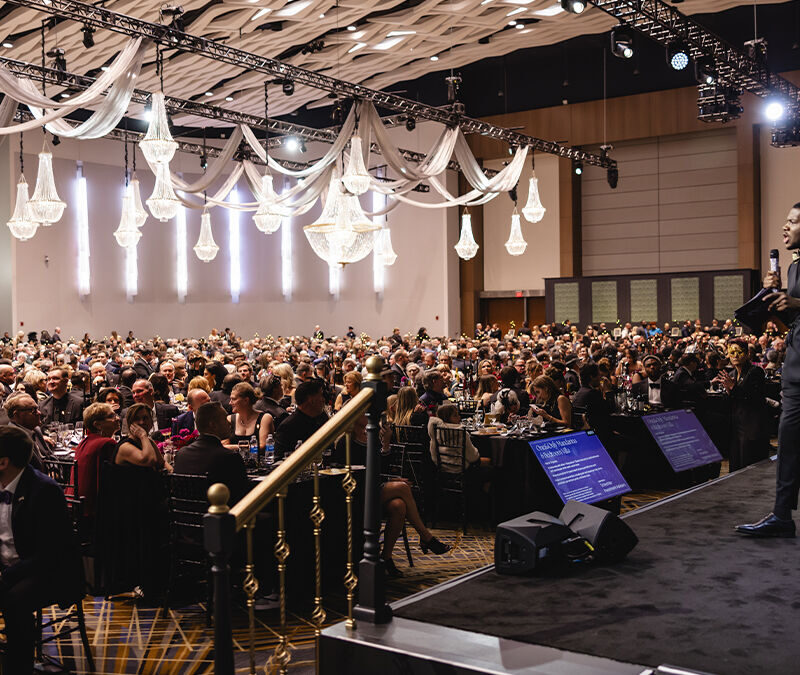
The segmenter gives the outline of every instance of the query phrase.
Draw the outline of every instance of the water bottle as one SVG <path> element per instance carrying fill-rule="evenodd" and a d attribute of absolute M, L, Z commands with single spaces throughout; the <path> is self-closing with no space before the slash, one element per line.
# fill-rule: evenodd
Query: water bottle
<path fill-rule="evenodd" d="M 256 469 L 259 465 L 259 454 L 258 441 L 255 435 L 252 435 L 249 440 L 249 444 L 250 464 Z"/>
<path fill-rule="evenodd" d="M 264 458 L 264 464 L 267 466 L 271 466 L 274 462 L 274 438 L 272 434 L 269 434 L 266 441 L 265 451 Z"/>

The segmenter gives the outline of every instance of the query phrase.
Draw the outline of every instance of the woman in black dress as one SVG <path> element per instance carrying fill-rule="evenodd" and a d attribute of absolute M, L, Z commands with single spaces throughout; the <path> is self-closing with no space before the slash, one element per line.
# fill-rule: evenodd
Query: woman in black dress
<path fill-rule="evenodd" d="M 746 343 L 740 340 L 729 341 L 728 356 L 731 367 L 728 372 L 722 371 L 714 381 L 722 384 L 730 399 L 731 427 L 731 436 L 729 458 L 730 471 L 734 471 L 764 459 L 769 455 L 768 427 L 766 417 L 765 373 L 761 368 L 751 364 Z"/>

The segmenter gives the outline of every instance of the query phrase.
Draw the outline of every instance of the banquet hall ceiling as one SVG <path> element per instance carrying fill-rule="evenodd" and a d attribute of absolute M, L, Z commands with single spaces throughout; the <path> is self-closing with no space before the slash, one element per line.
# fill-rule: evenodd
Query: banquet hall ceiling
<path fill-rule="evenodd" d="M 460 68 L 525 49 L 559 43 L 582 35 L 602 33 L 615 25 L 615 20 L 595 7 L 578 16 L 561 11 L 556 0 L 340 0 L 182 0 L 186 32 L 231 44 L 235 47 L 377 89 L 391 88 L 396 83 L 429 78 L 431 73 Z M 165 52 L 164 90 L 167 94 L 185 99 L 200 98 L 205 102 L 263 116 L 263 75 L 173 49 Z M 85 48 L 80 23 L 61 21 L 46 30 L 46 49 L 64 48 L 69 72 L 96 75 L 101 65 L 108 64 L 129 38 L 111 31 L 97 30 L 92 48 Z M 37 64 L 41 62 L 41 20 L 47 17 L 33 10 L 4 3 L 0 8 L 1 40 L 13 42 L 13 46 L 0 48 L 0 55 Z M 292 96 L 283 95 L 280 83 L 270 86 L 270 116 L 287 115 L 302 107 L 313 109 L 331 104 L 326 93 L 298 85 Z M 156 0 L 106 0 L 105 8 L 156 23 L 163 3 Z M 751 3 L 745 0 L 687 0 L 678 6 L 685 14 L 712 13 Z M 138 80 L 137 89 L 158 89 L 154 46 Z M 186 116 L 172 120 L 175 124 L 204 126 L 215 123 Z M 321 50 L 303 49 L 321 40 Z M 523 24 L 523 28 L 508 26 L 511 20 Z"/>

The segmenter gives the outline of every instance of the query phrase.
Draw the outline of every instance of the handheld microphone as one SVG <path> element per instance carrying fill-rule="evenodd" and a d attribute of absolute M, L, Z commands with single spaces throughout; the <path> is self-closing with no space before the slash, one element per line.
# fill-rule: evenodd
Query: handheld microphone
<path fill-rule="evenodd" d="M 778 263 L 779 261 L 779 253 L 778 249 L 771 249 L 769 255 L 769 268 L 771 273 L 778 275 L 778 280 L 776 288 L 780 288 L 780 272 Z"/>

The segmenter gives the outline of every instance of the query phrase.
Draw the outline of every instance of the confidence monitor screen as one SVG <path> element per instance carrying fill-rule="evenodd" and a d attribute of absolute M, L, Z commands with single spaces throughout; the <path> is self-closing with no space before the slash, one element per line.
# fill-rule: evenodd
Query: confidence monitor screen
<path fill-rule="evenodd" d="M 630 488 L 598 438 L 593 432 L 581 431 L 529 442 L 531 448 L 562 501 L 574 500 L 586 503 L 594 503 L 630 492 Z"/>
<path fill-rule="evenodd" d="M 674 471 L 679 472 L 720 461 L 722 457 L 706 432 L 692 411 L 688 410 L 677 410 L 649 415 L 645 415 L 642 419 Z"/>

